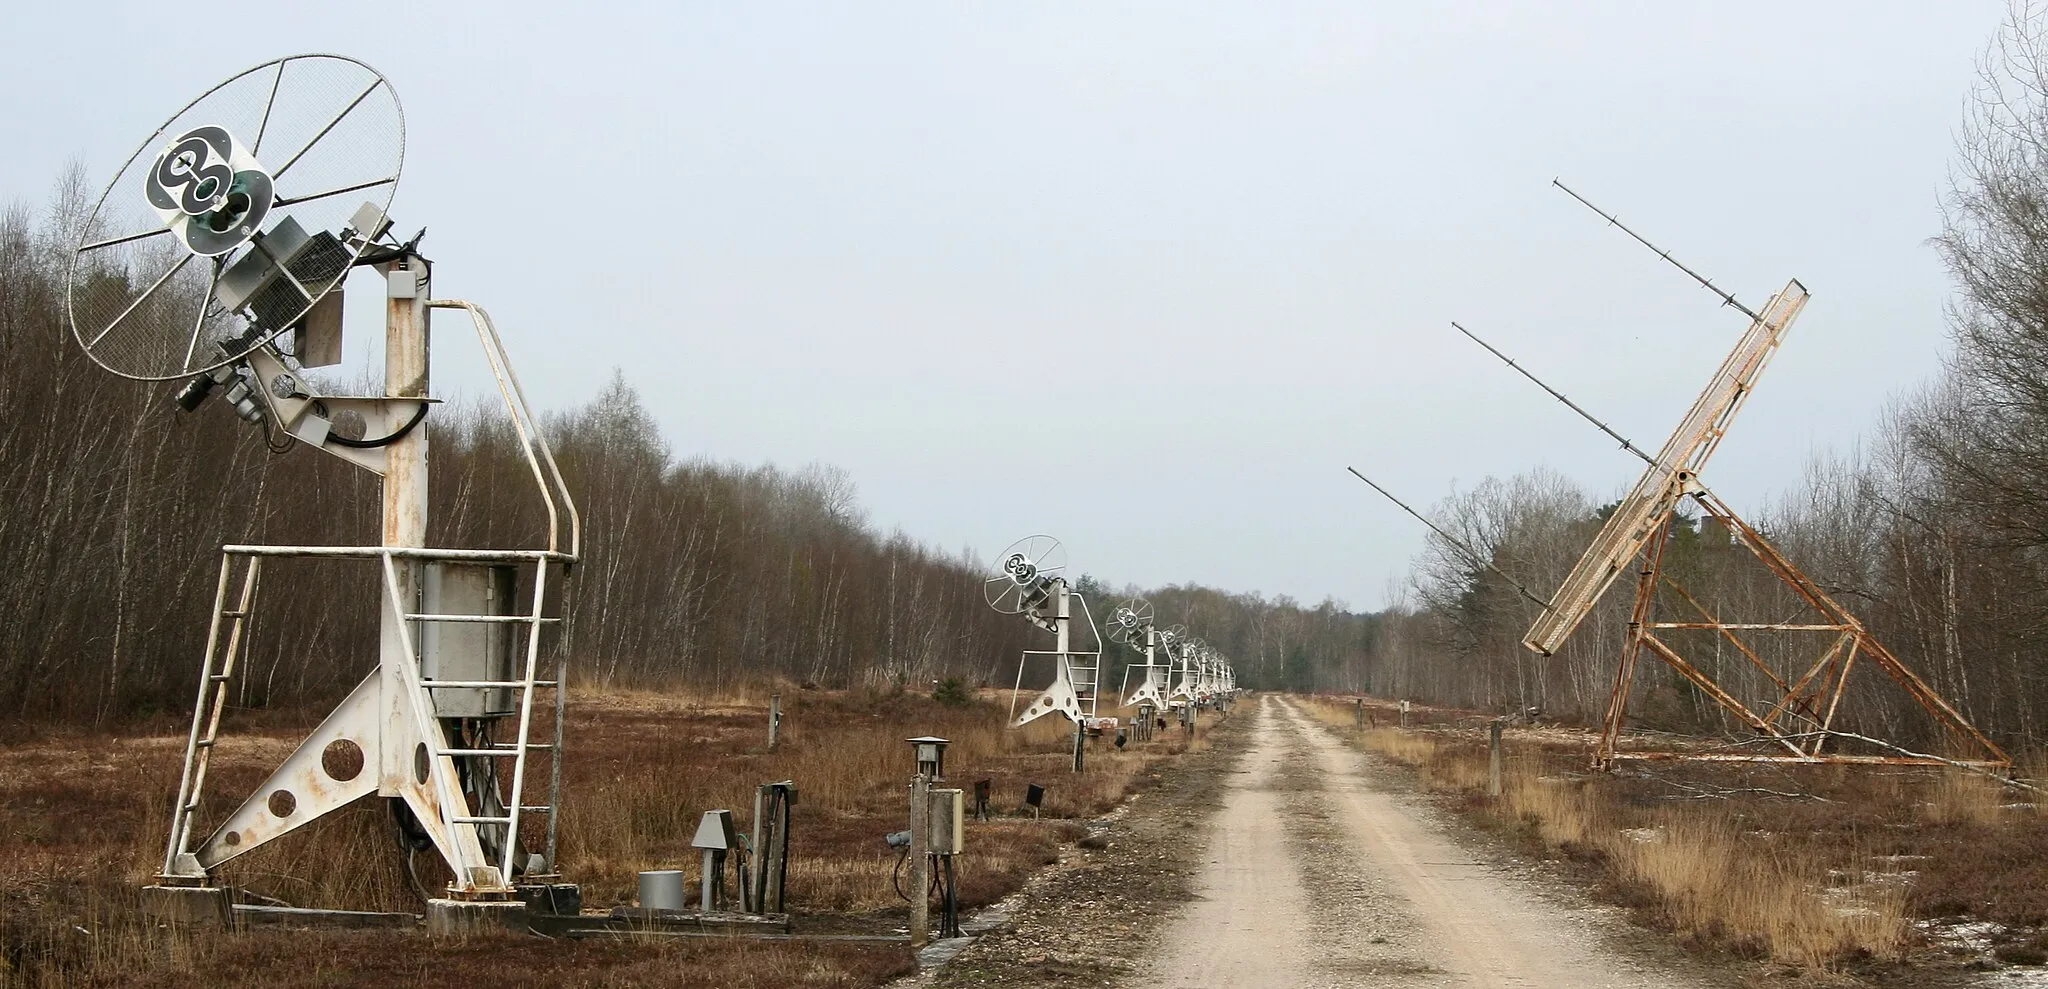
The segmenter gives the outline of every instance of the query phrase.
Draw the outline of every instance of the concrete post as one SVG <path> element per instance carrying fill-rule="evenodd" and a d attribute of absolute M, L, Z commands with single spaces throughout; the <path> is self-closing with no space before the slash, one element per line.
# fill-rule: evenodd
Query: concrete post
<path fill-rule="evenodd" d="M 929 869 L 929 797 L 930 781 L 922 772 L 913 777 L 910 789 L 910 841 L 911 877 L 909 932 L 912 949 L 922 948 L 929 939 L 929 914 L 928 893 L 931 879 Z"/>

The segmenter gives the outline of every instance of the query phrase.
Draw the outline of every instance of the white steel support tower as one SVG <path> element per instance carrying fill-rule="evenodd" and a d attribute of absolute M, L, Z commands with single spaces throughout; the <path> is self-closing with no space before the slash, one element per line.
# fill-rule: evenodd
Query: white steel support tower
<path fill-rule="evenodd" d="M 984 579 L 985 598 L 993 608 L 1008 614 L 1020 614 L 1035 625 L 1055 635 L 1054 650 L 1025 650 L 1012 693 L 1011 727 L 1020 727 L 1047 714 L 1060 713 L 1074 724 L 1074 769 L 1082 769 L 1086 733 L 1097 718 L 1101 653 L 1100 638 L 1084 597 L 1070 589 L 1064 577 L 1067 556 L 1057 540 L 1050 536 L 1036 535 L 1017 541 L 998 559 L 994 574 Z M 1053 681 L 1019 714 L 1015 707 L 1024 687 L 1024 672 L 1033 656 L 1052 657 Z M 1078 602 L 1089 630 L 1096 636 L 1096 650 L 1075 650 L 1072 643 L 1073 605 Z"/>
<path fill-rule="evenodd" d="M 371 546 L 226 545 L 222 551 L 216 597 L 157 891 L 215 890 L 223 864 L 368 795 L 387 797 L 409 842 L 434 849 L 449 868 L 448 895 L 459 900 L 499 900 L 555 872 L 563 716 L 560 651 L 549 644 L 561 618 L 548 612 L 580 550 L 581 520 L 488 314 L 471 303 L 433 298 L 431 264 L 412 240 L 393 238 L 389 207 L 403 163 L 404 118 L 391 84 L 366 65 L 338 55 L 300 55 L 259 64 L 204 93 L 146 138 L 101 195 L 73 255 L 68 299 L 74 335 L 94 362 L 132 380 L 186 382 L 177 402 L 191 412 L 213 393 L 276 447 L 305 444 L 381 478 L 380 532 Z M 252 794 L 226 810 L 207 800 L 207 783 L 230 695 L 262 612 L 261 577 L 306 559 L 357 560 L 377 591 L 379 631 L 375 668 Z M 487 360 L 544 513 L 545 527 L 525 549 L 448 549 L 429 546 L 430 312 L 438 308 L 464 311 Z M 385 302 L 383 393 L 361 397 L 322 394 L 308 371 L 340 363 L 344 282 L 363 268 Z M 123 225 L 143 205 L 161 222 L 137 230 Z"/>
<path fill-rule="evenodd" d="M 1157 660 L 1165 633 L 1155 627 L 1151 603 L 1141 600 L 1130 600 L 1119 606 L 1109 620 L 1110 638 L 1143 649 L 1144 663 L 1125 667 L 1122 708 L 1148 704 L 1159 710 L 1167 707 L 1168 668 Z"/>

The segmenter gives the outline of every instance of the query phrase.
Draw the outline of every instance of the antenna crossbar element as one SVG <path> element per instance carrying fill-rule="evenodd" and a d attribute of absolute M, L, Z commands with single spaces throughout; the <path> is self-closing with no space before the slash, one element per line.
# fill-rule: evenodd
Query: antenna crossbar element
<path fill-rule="evenodd" d="M 1386 489 L 1351 467 L 1346 467 L 1349 472 L 1427 526 L 1475 565 L 1487 569 L 1508 582 L 1521 596 L 1549 612 L 1553 604 L 1529 591 L 1527 587 L 1493 563 L 1470 546 L 1403 502 Z"/>
<path fill-rule="evenodd" d="M 1651 457 L 1635 446 L 1632 442 L 1560 392 L 1547 384 L 1509 357 L 1453 320 L 1450 325 L 1545 391 L 1619 443 L 1623 449 L 1633 454 L 1647 463 L 1654 463 Z"/>
<path fill-rule="evenodd" d="M 1701 285 L 1722 299 L 1724 304 L 1740 311 L 1754 321 L 1762 319 L 1759 315 L 1740 302 L 1731 294 L 1714 285 L 1711 281 L 1675 259 L 1669 252 L 1656 246 L 1619 221 L 1617 217 L 1602 210 L 1555 178 L 1552 184 L 1562 190 L 1638 242 L 1692 278 Z"/>
<path fill-rule="evenodd" d="M 1808 300 L 1808 292 L 1794 279 L 1766 306 L 1763 316 L 1753 321 L 1657 455 L 1609 519 L 1553 597 L 1554 608 L 1539 616 L 1523 639 L 1526 647 L 1543 655 L 1553 655 L 1619 575 L 1639 555 L 1660 526 L 1666 526 L 1679 501 L 1716 448 L 1785 334 Z"/>

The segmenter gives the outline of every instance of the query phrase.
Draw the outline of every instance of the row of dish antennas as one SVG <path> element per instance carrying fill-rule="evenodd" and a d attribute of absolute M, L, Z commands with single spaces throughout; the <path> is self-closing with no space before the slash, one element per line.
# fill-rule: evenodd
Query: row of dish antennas
<path fill-rule="evenodd" d="M 1066 578 L 1067 555 L 1057 538 L 1040 534 L 1016 541 L 997 558 L 993 573 L 984 580 L 985 599 L 995 610 L 1019 615 L 1055 636 L 1054 649 L 1025 651 L 1018 667 L 1011 712 L 1013 728 L 1057 711 L 1084 729 L 1108 720 L 1099 716 L 1103 639 L 1084 595 L 1070 586 Z M 1151 603 L 1133 598 L 1116 607 L 1108 617 L 1109 638 L 1143 652 L 1143 662 L 1125 666 L 1119 707 L 1159 710 L 1220 705 L 1236 693 L 1234 670 L 1226 657 L 1181 625 L 1158 628 Z M 1053 661 L 1053 682 L 1019 713 L 1015 708 L 1027 669 L 1048 657 Z M 1076 649 L 1071 635 L 1077 609 L 1093 640 L 1091 650 Z"/>

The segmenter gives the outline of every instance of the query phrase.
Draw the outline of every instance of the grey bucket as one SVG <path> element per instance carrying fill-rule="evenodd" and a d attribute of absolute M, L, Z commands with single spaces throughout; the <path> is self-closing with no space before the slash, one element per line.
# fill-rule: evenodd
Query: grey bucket
<path fill-rule="evenodd" d="M 639 896 L 640 906 L 645 909 L 680 910 L 685 909 L 683 872 L 679 870 L 659 870 L 639 872 Z"/>

